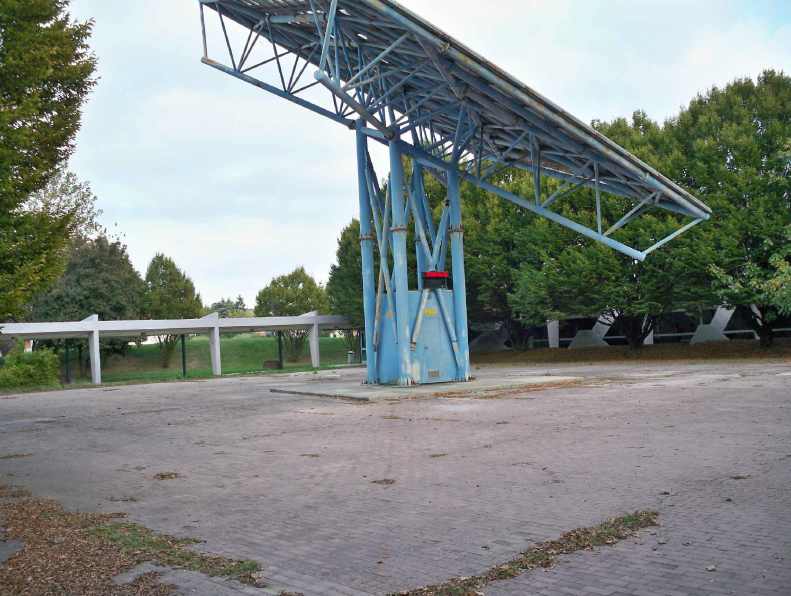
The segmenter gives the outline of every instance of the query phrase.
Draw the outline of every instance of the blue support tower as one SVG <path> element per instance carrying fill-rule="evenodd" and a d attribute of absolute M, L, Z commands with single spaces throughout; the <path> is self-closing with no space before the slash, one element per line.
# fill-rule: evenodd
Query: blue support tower
<path fill-rule="evenodd" d="M 640 261 L 683 232 L 709 218 L 710 209 L 697 198 L 532 89 L 393 0 L 199 0 L 204 64 L 355 131 L 368 383 L 407 385 L 470 380 L 461 184 L 470 184 Z M 611 235 L 645 213 L 666 210 L 677 219 L 678 230 L 643 250 L 623 244 Z M 596 226 L 594 230 L 550 208 L 584 188 L 595 194 Z M 521 197 L 495 184 L 509 167 L 528 171 L 533 175 L 532 196 Z M 208 56 L 206 8 L 219 16 L 214 31 L 229 54 L 225 65 Z M 623 215 L 603 232 L 601 197 L 604 192 L 627 200 Z M 448 189 L 441 216 L 436 222 L 423 185 L 428 175 Z M 382 189 L 368 147 L 369 140 L 387 147 L 389 176 L 386 189 Z M 417 291 L 410 291 L 407 266 L 407 230 L 414 228 L 417 259 Z M 549 196 L 541 196 L 541 178 L 546 176 L 560 181 Z M 408 180 L 402 164 L 411 159 L 412 177 Z M 378 274 L 374 257 L 374 241 L 379 249 Z M 311 83 L 302 80 L 306 70 L 314 75 Z M 450 244 L 450 276 L 445 269 Z"/>

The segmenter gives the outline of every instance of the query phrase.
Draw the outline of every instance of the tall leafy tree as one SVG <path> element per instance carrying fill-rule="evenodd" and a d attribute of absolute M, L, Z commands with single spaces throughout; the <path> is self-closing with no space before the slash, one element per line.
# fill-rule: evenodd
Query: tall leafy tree
<path fill-rule="evenodd" d="M 96 207 L 97 197 L 93 194 L 89 182 L 80 182 L 75 173 L 65 170 L 58 170 L 41 189 L 29 196 L 23 207 L 24 211 L 32 213 L 46 214 L 54 220 L 64 220 L 69 221 L 68 231 L 72 239 L 80 236 L 88 238 L 98 236 L 106 232 L 97 219 L 104 213 Z"/>
<path fill-rule="evenodd" d="M 774 306 L 780 314 L 787 316 L 791 314 L 791 226 L 789 226 L 787 236 L 787 241 L 783 247 L 778 250 L 770 259 L 770 263 L 775 270 L 766 283 L 766 290 L 770 295 Z"/>
<path fill-rule="evenodd" d="M 770 308 L 781 315 L 791 315 L 791 226 L 789 226 L 784 243 L 769 257 L 769 267 L 762 268 L 751 262 L 745 266 L 738 276 L 730 274 L 720 267 L 713 265 L 712 270 L 715 277 L 714 286 L 722 294 L 742 298 L 731 302 L 746 301 L 760 295 L 761 304 L 765 305 L 764 309 Z M 774 244 L 771 240 L 766 239 L 767 250 L 771 251 Z"/>
<path fill-rule="evenodd" d="M 119 241 L 100 236 L 95 239 L 79 237 L 74 240 L 68 251 L 68 260 L 63 274 L 51 288 L 37 299 L 31 310 L 31 319 L 35 321 L 75 321 L 96 314 L 103 320 L 139 319 L 140 311 L 140 302 L 144 286 L 139 274 L 132 265 L 125 246 Z M 103 365 L 111 354 L 126 354 L 131 338 L 103 338 L 100 342 Z M 88 360 L 87 340 L 69 340 L 77 348 L 80 371 L 84 376 Z M 64 340 L 54 342 L 55 349 L 61 348 Z"/>
<path fill-rule="evenodd" d="M 575 233 L 546 220 L 537 219 L 519 237 L 519 253 L 524 254 L 537 253 L 539 259 L 524 264 L 516 280 L 516 290 L 511 296 L 511 304 L 526 323 L 537 324 L 548 319 L 572 316 L 600 317 L 614 325 L 627 339 L 631 348 L 638 349 L 660 321 L 679 301 L 680 288 L 687 282 L 675 274 L 678 256 L 669 250 L 653 252 L 643 263 L 592 240 L 581 238 Z M 617 119 L 610 123 L 594 122 L 596 128 L 648 163 L 661 168 L 666 151 L 666 142 L 662 128 L 638 110 L 630 121 Z M 644 214 L 639 220 L 614 232 L 612 238 L 631 246 L 647 247 L 666 236 L 682 224 L 673 213 Z M 593 228 L 597 226 L 594 193 L 583 188 L 555 207 L 562 214 Z M 634 206 L 632 202 L 608 196 L 602 202 L 603 229 L 616 222 Z"/>
<path fill-rule="evenodd" d="M 463 216 L 465 259 L 469 319 L 472 324 L 501 324 L 507 330 L 513 347 L 518 351 L 524 350 L 534 328 L 515 311 L 508 298 L 514 291 L 519 268 L 526 262 L 535 261 L 536 255 L 535 247 L 522 238 L 536 219 L 532 213 L 525 209 L 470 184 L 463 183 L 461 189 L 463 205 Z M 532 176 L 521 170 L 514 170 L 499 176 L 496 183 L 516 194 L 533 193 Z"/>
<path fill-rule="evenodd" d="M 42 276 L 32 279 L 34 287 L 43 289 L 62 270 L 55 266 L 67 254 L 67 249 L 59 250 L 64 238 L 59 227 L 57 236 L 51 236 L 47 225 L 36 225 L 41 221 L 66 223 L 62 231 L 67 233 L 70 239 L 94 237 L 103 231 L 97 220 L 103 211 L 96 208 L 96 197 L 92 194 L 88 182 L 80 183 L 72 172 L 58 171 L 42 189 L 31 195 L 21 209 L 30 217 L 22 218 L 33 224 L 28 234 L 30 242 L 48 243 L 54 241 L 54 250 L 47 250 L 43 255 L 54 265 L 49 268 L 46 263 L 41 266 Z M 24 247 L 18 247 L 10 257 L 23 260 L 29 255 Z M 23 281 L 18 284 L 9 282 L 10 291 L 24 294 L 26 289 Z M 0 342 L 0 354 L 4 354 L 13 348 L 13 342 Z M 25 278 L 24 269 L 17 271 L 16 279 Z M 37 233 L 38 228 L 42 230 L 43 238 Z M 0 238 L 0 246 L 4 240 Z"/>
<path fill-rule="evenodd" d="M 357 329 L 364 328 L 364 306 L 362 280 L 362 258 L 359 238 L 360 234 L 360 227 L 359 220 L 354 219 L 343 229 L 338 239 L 338 247 L 336 253 L 336 263 L 331 265 L 328 283 L 326 287 L 329 309 L 334 314 L 344 316 L 354 329 L 343 330 L 342 334 L 350 350 L 355 351 L 359 349 L 360 338 Z M 374 241 L 374 271 L 376 280 L 379 269 L 378 264 L 379 254 L 378 247 Z"/>
<path fill-rule="evenodd" d="M 248 316 L 249 311 L 248 311 L 243 297 L 240 295 L 234 300 L 230 298 L 230 297 L 211 304 L 210 311 L 218 313 L 219 318 L 236 318 Z"/>
<path fill-rule="evenodd" d="M 142 299 L 142 311 L 145 316 L 155 320 L 170 319 L 188 319 L 199 318 L 203 309 L 201 295 L 197 293 L 193 282 L 176 264 L 172 259 L 158 252 L 148 266 L 145 278 L 146 289 Z M 160 335 L 156 337 L 160 349 L 162 368 L 168 368 L 174 350 L 180 338 L 180 335 Z"/>
<path fill-rule="evenodd" d="M 258 292 L 256 299 L 255 314 L 260 317 L 289 316 L 298 316 L 315 310 L 325 314 L 328 307 L 327 294 L 325 288 L 306 272 L 303 266 L 299 266 L 290 273 L 276 277 L 264 288 Z M 289 330 L 283 332 L 287 359 L 291 362 L 298 362 L 307 336 L 307 331 L 301 330 Z"/>
<path fill-rule="evenodd" d="M 29 196 L 42 188 L 74 150 L 74 138 L 79 128 L 82 106 L 95 82 L 93 75 L 96 62 L 87 45 L 92 23 L 72 22 L 66 11 L 68 0 L 4 0 L 0 5 L 0 322 L 20 316 L 29 302 L 57 279 L 64 265 L 69 233 L 75 214 L 71 211 L 59 214 L 27 210 L 23 207 Z"/>
<path fill-rule="evenodd" d="M 751 78 L 737 79 L 723 88 L 714 87 L 694 100 L 665 126 L 673 144 L 669 152 L 669 168 L 673 176 L 714 209 L 711 220 L 695 228 L 683 241 L 691 258 L 684 260 L 683 278 L 696 280 L 695 292 L 685 300 L 690 305 L 708 306 L 720 302 L 738 311 L 759 337 L 763 348 L 772 345 L 773 329 L 779 313 L 773 293 L 765 283 L 774 270 L 773 255 L 789 242 L 785 232 L 791 223 L 791 78 L 783 73 L 767 69 L 754 82 Z"/>

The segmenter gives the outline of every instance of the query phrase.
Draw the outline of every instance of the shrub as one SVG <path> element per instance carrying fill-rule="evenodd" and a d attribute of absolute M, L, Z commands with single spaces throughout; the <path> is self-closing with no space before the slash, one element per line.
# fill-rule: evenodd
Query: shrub
<path fill-rule="evenodd" d="M 57 384 L 59 379 L 59 368 L 60 362 L 58 356 L 50 349 L 37 350 L 32 352 L 25 352 L 23 344 L 18 344 L 5 358 L 4 365 L 0 371 L 0 390 L 30 387 L 39 387 Z"/>

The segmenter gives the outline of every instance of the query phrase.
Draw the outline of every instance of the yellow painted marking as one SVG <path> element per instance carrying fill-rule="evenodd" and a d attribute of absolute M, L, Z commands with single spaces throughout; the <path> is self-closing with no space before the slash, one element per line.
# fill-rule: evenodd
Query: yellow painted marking
<path fill-rule="evenodd" d="M 434 309 L 427 309 L 425 312 L 426 315 L 436 315 L 437 313 L 438 312 Z"/>

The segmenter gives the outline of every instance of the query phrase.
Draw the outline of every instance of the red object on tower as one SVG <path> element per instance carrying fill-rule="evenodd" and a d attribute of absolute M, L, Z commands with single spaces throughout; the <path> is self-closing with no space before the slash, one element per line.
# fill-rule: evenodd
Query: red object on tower
<path fill-rule="evenodd" d="M 447 287 L 447 282 L 449 275 L 447 271 L 428 271 L 422 273 L 423 287 L 425 289 L 443 289 Z"/>

